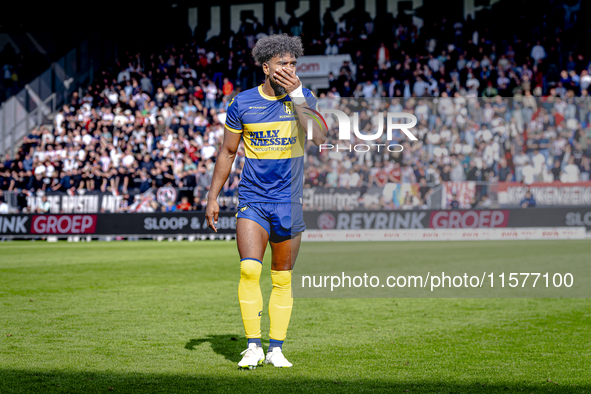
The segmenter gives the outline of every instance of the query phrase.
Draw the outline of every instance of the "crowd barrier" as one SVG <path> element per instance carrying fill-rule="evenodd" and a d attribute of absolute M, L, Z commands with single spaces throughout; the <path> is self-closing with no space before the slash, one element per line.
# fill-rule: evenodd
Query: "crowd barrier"
<path fill-rule="evenodd" d="M 561 183 L 534 183 L 528 186 L 513 182 L 488 183 L 484 182 L 468 181 L 464 182 L 445 182 L 433 187 L 433 192 L 428 199 L 426 208 L 435 209 L 448 208 L 455 197 L 460 208 L 468 209 L 477 192 L 487 194 L 492 205 L 487 207 L 518 208 L 527 191 L 531 192 L 538 206 L 549 207 L 591 205 L 591 182 Z M 326 210 L 385 209 L 382 203 L 391 202 L 391 208 L 397 209 L 408 208 L 403 205 L 407 194 L 415 197 L 419 197 L 419 184 L 403 183 L 391 183 L 383 187 L 333 188 L 312 187 L 303 189 L 303 202 L 308 210 L 321 211 Z M 26 207 L 29 212 L 36 212 L 47 200 L 49 213 L 114 213 L 119 211 L 124 195 L 94 191 L 87 191 L 83 193 L 48 192 L 43 195 L 30 195 L 26 197 Z M 140 195 L 138 190 L 129 192 L 136 198 L 129 208 L 131 212 L 140 211 L 153 200 L 164 206 L 171 202 L 178 204 L 183 196 L 188 196 L 192 202 L 193 189 L 187 188 L 175 188 L 166 186 Z M 221 196 L 217 199 L 221 206 L 235 207 L 238 203 L 237 195 Z M 11 207 L 18 206 L 17 193 L 5 191 L 4 196 Z"/>
<path fill-rule="evenodd" d="M 500 209 L 484 210 L 433 210 L 359 211 L 310 211 L 304 213 L 307 229 L 311 231 L 324 230 L 401 230 L 424 229 L 478 229 L 513 228 L 583 228 L 591 232 L 591 207 L 565 208 Z M 236 226 L 235 212 L 220 212 L 217 235 L 208 229 L 204 212 L 175 212 L 168 213 L 84 214 L 26 214 L 0 215 L 0 236 L 12 238 L 28 238 L 46 236 L 64 237 L 75 236 L 139 236 L 143 237 L 185 235 L 213 236 L 224 237 L 235 234 Z"/>

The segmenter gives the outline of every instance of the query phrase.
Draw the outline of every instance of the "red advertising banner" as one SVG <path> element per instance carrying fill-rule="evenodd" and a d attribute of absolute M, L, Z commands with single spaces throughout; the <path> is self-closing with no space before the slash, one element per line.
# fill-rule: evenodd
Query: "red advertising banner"
<path fill-rule="evenodd" d="M 519 205 L 528 190 L 530 191 L 538 206 L 580 206 L 591 205 L 591 181 L 586 182 L 581 182 L 567 183 L 557 182 L 547 183 L 537 182 L 527 185 L 515 182 L 502 182 L 497 184 L 498 200 L 499 204 L 504 205 Z"/>
<path fill-rule="evenodd" d="M 31 223 L 31 234 L 93 234 L 96 232 L 97 220 L 97 215 L 33 215 Z"/>

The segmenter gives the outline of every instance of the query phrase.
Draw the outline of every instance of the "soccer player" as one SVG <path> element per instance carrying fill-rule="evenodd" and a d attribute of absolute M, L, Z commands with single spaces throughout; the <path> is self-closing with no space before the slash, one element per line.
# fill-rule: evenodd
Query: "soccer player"
<path fill-rule="evenodd" d="M 258 41 L 252 51 L 253 58 L 263 67 L 266 83 L 238 94 L 229 105 L 225 127 L 224 140 L 216 162 L 206 210 L 207 225 L 216 232 L 219 209 L 217 198 L 228 176 L 241 139 L 244 143 L 245 159 L 239 191 L 236 237 L 240 260 L 239 302 L 248 346 L 238 367 L 252 369 L 264 363 L 279 367 L 292 367 L 281 351 L 290 318 L 293 304 L 291 284 L 292 271 L 300 246 L 301 234 L 305 229 L 302 210 L 304 151 L 308 127 L 312 126 L 312 141 L 317 145 L 323 144 L 327 134 L 326 125 L 313 115 L 317 107 L 317 100 L 309 90 L 304 88 L 295 73 L 297 58 L 303 54 L 301 38 L 284 35 L 270 35 Z M 262 269 L 262 262 L 267 243 L 271 245 L 272 252 L 271 275 L 273 287 L 269 302 L 270 332 L 270 344 L 266 356 L 262 348 L 260 324 L 263 302 L 259 282 Z"/>

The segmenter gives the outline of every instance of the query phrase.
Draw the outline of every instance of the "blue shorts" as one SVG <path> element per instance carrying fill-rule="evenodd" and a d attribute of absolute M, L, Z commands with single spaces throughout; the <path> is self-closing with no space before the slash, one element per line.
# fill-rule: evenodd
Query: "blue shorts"
<path fill-rule="evenodd" d="M 302 205 L 293 203 L 245 203 L 240 205 L 236 217 L 253 220 L 264 228 L 268 232 L 271 242 L 278 242 L 286 239 L 290 239 L 292 235 L 296 235 L 306 230 L 303 218 L 303 209 Z"/>

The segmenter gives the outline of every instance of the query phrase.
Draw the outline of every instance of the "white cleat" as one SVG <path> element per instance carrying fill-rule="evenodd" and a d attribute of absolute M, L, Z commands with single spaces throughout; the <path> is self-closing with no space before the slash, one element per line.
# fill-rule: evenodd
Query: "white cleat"
<path fill-rule="evenodd" d="M 254 343 L 251 343 L 245 351 L 241 352 L 243 356 L 242 360 L 237 364 L 239 368 L 254 370 L 258 365 L 262 365 L 265 359 L 264 351 L 262 347 L 258 346 Z"/>
<path fill-rule="evenodd" d="M 283 368 L 287 368 L 292 367 L 293 364 L 288 361 L 283 354 L 281 347 L 274 347 L 272 352 L 267 352 L 265 360 L 265 364 L 271 364 L 276 367 Z"/>

